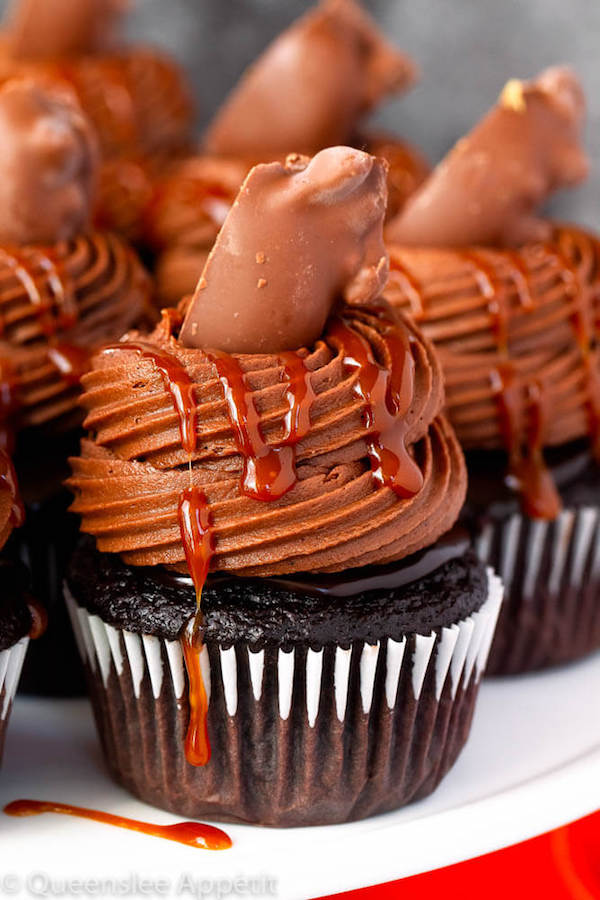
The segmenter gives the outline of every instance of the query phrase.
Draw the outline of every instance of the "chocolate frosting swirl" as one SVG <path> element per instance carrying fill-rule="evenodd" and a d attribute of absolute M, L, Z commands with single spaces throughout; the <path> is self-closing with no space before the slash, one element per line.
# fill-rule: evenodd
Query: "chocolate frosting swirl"
<path fill-rule="evenodd" d="M 79 418 L 78 403 L 80 375 L 87 367 L 91 350 L 116 334 L 120 334 L 140 320 L 149 305 L 151 289 L 149 278 L 132 250 L 114 235 L 94 232 L 48 247 L 0 247 L 0 368 L 3 384 L 0 417 L 4 426 L 9 422 L 17 427 L 42 424 L 61 419 Z"/>
<path fill-rule="evenodd" d="M 180 344 L 173 315 L 165 315 L 144 346 L 166 354 L 191 378 L 196 442 L 194 451 L 183 449 L 181 426 L 172 398 L 154 361 L 129 342 L 94 357 L 91 371 L 83 378 L 88 438 L 82 442 L 81 456 L 71 461 L 73 473 L 68 483 L 75 495 L 73 510 L 82 516 L 82 530 L 95 535 L 100 551 L 117 552 L 132 565 L 169 564 L 185 570 L 185 554 L 177 515 L 179 498 L 191 482 L 205 494 L 212 516 L 214 550 L 213 569 L 265 575 L 307 571 L 330 571 L 398 559 L 432 543 L 454 523 L 465 495 L 466 479 L 462 455 L 451 428 L 439 413 L 444 400 L 438 357 L 414 325 L 386 309 L 344 307 L 340 315 L 386 372 L 393 366 L 388 340 L 391 331 L 404 342 L 415 370 L 412 397 L 402 420 L 404 443 L 422 476 L 422 485 L 410 496 L 402 496 L 375 480 L 369 459 L 369 442 L 373 427 L 365 398 L 357 388 L 361 369 L 348 364 L 334 316 L 320 341 L 293 354 L 307 373 L 312 400 L 309 426 L 295 447 L 297 480 L 289 491 L 265 504 L 241 491 L 241 476 L 245 465 L 213 355 Z M 276 446 L 287 434 L 290 405 L 281 355 L 246 354 L 232 357 L 243 370 L 247 404 L 257 413 L 258 426 L 268 446 Z"/>
<path fill-rule="evenodd" d="M 453 249 L 390 247 L 390 279 L 385 293 L 392 305 L 410 314 L 437 347 L 445 371 L 447 411 L 464 448 L 506 448 L 506 429 L 501 395 L 503 380 L 515 379 L 518 393 L 516 430 L 526 439 L 533 409 L 526 396 L 529 385 L 539 384 L 548 413 L 543 422 L 543 445 L 552 446 L 595 433 L 596 425 L 596 395 L 600 364 L 594 342 L 600 305 L 600 241 L 594 236 L 572 226 L 558 226 L 549 242 L 528 244 L 514 251 L 487 248 Z"/>

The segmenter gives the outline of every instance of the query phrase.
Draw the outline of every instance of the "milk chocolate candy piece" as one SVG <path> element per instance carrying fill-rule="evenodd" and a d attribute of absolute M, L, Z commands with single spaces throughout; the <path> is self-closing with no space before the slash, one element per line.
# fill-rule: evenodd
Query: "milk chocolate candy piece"
<path fill-rule="evenodd" d="M 310 345 L 319 337 L 331 309 L 338 299 L 365 304 L 379 296 L 388 277 L 388 260 L 381 236 L 387 196 L 386 179 L 387 163 L 348 147 L 334 147 L 320 152 L 311 161 L 299 156 L 288 157 L 285 164 L 275 163 L 257 166 L 249 173 L 215 243 L 187 312 L 180 337 L 184 346 L 219 349 L 232 353 L 278 352 Z"/>
<path fill-rule="evenodd" d="M 89 221 L 98 157 L 96 142 L 92 129 L 84 115 L 70 95 L 44 87 L 30 79 L 14 79 L 0 89 L 0 242 L 16 244 L 52 244 L 70 238 L 85 229 Z"/>
<path fill-rule="evenodd" d="M 358 120 L 375 106 L 386 94 L 406 88 L 414 79 L 415 71 L 412 62 L 388 43 L 373 22 L 353 0 L 324 0 L 278 37 L 246 73 L 225 103 L 208 130 L 205 139 L 207 150 L 212 153 L 268 160 L 267 154 L 280 155 L 295 151 L 311 154 L 324 147 L 349 142 Z"/>
<path fill-rule="evenodd" d="M 557 67 L 546 70 L 532 82 L 508 81 L 497 104 L 467 136 L 460 140 L 386 229 L 386 239 L 397 244 L 453 247 L 473 245 L 518 246 L 532 240 L 544 240 L 550 236 L 551 224 L 535 216 L 535 212 L 554 190 L 580 182 L 587 175 L 588 163 L 580 143 L 585 103 L 579 80 L 568 68 Z"/>
<path fill-rule="evenodd" d="M 127 0 L 14 0 L 8 14 L 8 45 L 15 56 L 24 59 L 48 58 L 88 53 L 105 49 L 114 43 L 114 27 L 129 4 Z"/>

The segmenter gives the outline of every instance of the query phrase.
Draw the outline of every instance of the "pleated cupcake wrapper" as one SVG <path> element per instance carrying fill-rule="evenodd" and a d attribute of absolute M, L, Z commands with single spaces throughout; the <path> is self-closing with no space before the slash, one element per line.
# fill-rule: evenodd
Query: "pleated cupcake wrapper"
<path fill-rule="evenodd" d="M 488 674 L 514 674 L 576 659 L 600 648 L 600 509 L 595 507 L 564 509 L 554 521 L 534 520 L 517 513 L 498 520 L 488 520 L 480 529 L 475 541 L 475 548 L 481 560 L 496 570 L 504 583 L 505 597 L 488 665 Z"/>
<path fill-rule="evenodd" d="M 65 607 L 62 588 L 66 565 L 72 555 L 80 536 L 77 519 L 67 513 L 69 494 L 65 489 L 38 505 L 26 508 L 26 524 L 13 535 L 20 558 L 31 574 L 33 594 L 48 611 L 48 626 L 44 634 L 33 642 L 26 657 L 20 685 L 20 692 L 50 696 L 76 696 L 85 694 L 85 677 L 69 624 L 69 618 Z"/>
<path fill-rule="evenodd" d="M 468 735 L 478 685 L 486 663 L 502 598 L 501 579 L 488 570 L 488 598 L 480 610 L 456 624 L 427 635 L 408 635 L 400 641 L 386 639 L 373 644 L 354 642 L 350 648 L 339 646 L 252 649 L 247 643 L 225 648 L 213 642 L 202 649 L 201 663 L 208 699 L 212 758 L 206 767 L 195 768 L 186 762 L 183 743 L 188 721 L 187 680 L 180 643 L 114 628 L 79 606 L 67 590 L 67 603 L 88 676 L 98 726 L 109 766 L 117 779 L 142 799 L 183 815 L 279 825 L 320 824 L 362 817 L 392 808 L 430 792 L 454 762 Z"/>
<path fill-rule="evenodd" d="M 6 729 L 19 680 L 29 641 L 29 636 L 22 638 L 12 646 L 0 652 L 0 760 L 2 755 Z"/>

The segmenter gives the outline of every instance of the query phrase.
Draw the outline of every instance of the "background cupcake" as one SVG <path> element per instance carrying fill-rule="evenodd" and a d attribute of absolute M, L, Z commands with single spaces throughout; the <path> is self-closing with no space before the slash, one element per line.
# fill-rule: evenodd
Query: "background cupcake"
<path fill-rule="evenodd" d="M 30 597 L 27 573 L 22 564 L 16 562 L 5 546 L 13 530 L 23 525 L 24 509 L 19 496 L 16 475 L 9 456 L 4 450 L 0 450 L 0 574 L 2 589 L 0 596 L 0 761 L 3 753 L 6 730 L 24 659 L 30 638 L 39 638 L 45 627 L 45 613 Z"/>
<path fill-rule="evenodd" d="M 114 234 L 91 230 L 89 220 L 97 168 L 97 151 L 93 131 L 79 108 L 62 94 L 56 94 L 25 78 L 6 83 L 0 90 L 0 376 L 1 380 L 0 427 L 5 447 L 16 445 L 15 462 L 29 516 L 17 537 L 34 578 L 34 593 L 51 611 L 51 624 L 48 634 L 35 646 L 27 668 L 41 658 L 40 672 L 29 687 L 53 691 L 54 678 L 67 668 L 68 654 L 57 655 L 52 641 L 55 627 L 60 630 L 59 617 L 52 615 L 56 603 L 61 608 L 62 565 L 72 550 L 78 524 L 67 516 L 68 496 L 62 487 L 68 454 L 76 448 L 81 411 L 78 405 L 80 375 L 86 370 L 91 349 L 143 319 L 150 304 L 150 281 L 132 249 Z M 64 689 L 74 689 L 70 672 Z M 66 618 L 62 629 L 69 636 Z"/>
<path fill-rule="evenodd" d="M 0 80 L 18 76 L 30 76 L 73 92 L 96 130 L 102 157 L 96 206 L 96 219 L 99 227 L 113 229 L 130 237 L 138 233 L 141 210 L 151 194 L 152 182 L 167 160 L 190 149 L 193 135 L 194 114 L 190 91 L 183 72 L 171 58 L 154 48 L 126 44 L 120 35 L 123 15 L 128 4 L 117 0 L 13 0 L 7 11 L 0 44 Z"/>
<path fill-rule="evenodd" d="M 205 131 L 201 153 L 178 164 L 157 184 L 154 197 L 146 212 L 146 239 L 159 256 L 156 269 L 159 296 L 165 303 L 174 303 L 194 290 L 208 253 L 248 169 L 256 163 L 282 159 L 290 152 L 314 153 L 333 144 L 350 144 L 388 159 L 389 214 L 396 213 L 429 171 L 421 153 L 397 137 L 364 130 L 364 119 L 387 96 L 406 90 L 415 80 L 416 71 L 412 61 L 389 44 L 375 24 L 353 0 L 325 0 L 285 30 L 246 71 Z"/>
<path fill-rule="evenodd" d="M 587 162 L 579 144 L 585 103 L 576 77 L 566 69 L 549 69 L 531 83 L 509 81 L 497 105 L 468 136 L 459 142 L 388 229 L 392 271 L 386 295 L 397 307 L 408 310 L 438 347 L 446 376 L 448 414 L 466 451 L 471 485 L 464 517 L 472 526 L 478 554 L 498 570 L 506 585 L 506 599 L 489 663 L 494 674 L 525 671 L 577 658 L 600 646 L 600 613 L 597 557 L 600 547 L 597 527 L 600 477 L 596 458 L 600 401 L 597 341 L 599 244 L 594 234 L 539 218 L 537 208 L 554 189 L 579 182 L 587 173 Z"/>
<path fill-rule="evenodd" d="M 86 663 L 97 723 L 109 767 L 116 778 L 141 798 L 180 813 L 273 825 L 300 825 L 345 821 L 391 809 L 430 792 L 455 760 L 466 738 L 500 600 L 499 581 L 467 552 L 459 534 L 446 538 L 464 500 L 466 481 L 463 459 L 454 434 L 440 412 L 444 394 L 437 357 L 416 329 L 379 299 L 388 272 L 381 231 L 385 209 L 385 164 L 361 152 L 341 147 L 252 169 L 218 237 L 193 300 L 180 311 L 168 311 L 148 339 L 131 338 L 98 354 L 84 380 L 88 433 L 69 482 L 85 531 L 97 538 L 78 549 L 67 579 L 73 622 Z"/>

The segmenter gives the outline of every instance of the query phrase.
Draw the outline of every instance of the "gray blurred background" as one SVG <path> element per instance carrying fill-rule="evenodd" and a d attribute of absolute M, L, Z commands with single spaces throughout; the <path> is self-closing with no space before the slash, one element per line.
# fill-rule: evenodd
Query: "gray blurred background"
<path fill-rule="evenodd" d="M 508 77 L 528 77 L 549 64 L 563 61 L 573 65 L 583 79 L 588 101 L 587 147 L 592 158 L 592 174 L 585 186 L 560 197 L 553 207 L 567 218 L 600 228 L 600 63 L 598 59 L 600 39 L 600 2 L 596 0 L 366 0 L 365 5 L 399 46 L 412 55 L 421 68 L 422 79 L 411 93 L 386 105 L 376 120 L 420 145 L 433 163 L 492 104 Z M 168 46 L 186 66 L 196 86 L 201 124 L 206 121 L 247 64 L 283 28 L 312 4 L 307 0 L 132 0 L 133 10 L 128 25 L 130 36 Z"/>

